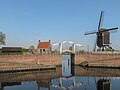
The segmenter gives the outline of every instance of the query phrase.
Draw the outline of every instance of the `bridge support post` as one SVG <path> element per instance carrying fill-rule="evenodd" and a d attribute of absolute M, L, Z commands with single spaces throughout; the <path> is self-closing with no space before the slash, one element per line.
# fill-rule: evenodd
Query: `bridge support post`
<path fill-rule="evenodd" d="M 71 52 L 71 73 L 73 77 L 75 74 L 75 54 L 72 54 Z"/>
<path fill-rule="evenodd" d="M 75 54 L 71 54 L 71 65 L 75 65 Z"/>
<path fill-rule="evenodd" d="M 61 55 L 62 51 L 62 43 L 60 43 L 59 46 L 59 52 Z"/>

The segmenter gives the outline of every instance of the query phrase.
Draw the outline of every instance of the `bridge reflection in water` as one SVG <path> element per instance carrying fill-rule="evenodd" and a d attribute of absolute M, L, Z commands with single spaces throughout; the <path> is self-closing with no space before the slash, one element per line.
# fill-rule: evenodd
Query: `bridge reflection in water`
<path fill-rule="evenodd" d="M 119 84 L 120 82 L 120 70 L 118 69 L 109 69 L 101 68 L 103 69 L 97 68 L 82 68 L 79 66 L 74 66 L 72 65 L 70 60 L 70 56 L 66 56 L 64 57 L 63 66 L 61 67 L 57 67 L 56 70 L 42 71 L 35 71 L 23 72 L 5 73 L 1 73 L 0 76 L 0 90 L 27 90 L 25 89 L 32 90 L 119 90 L 120 86 Z"/>

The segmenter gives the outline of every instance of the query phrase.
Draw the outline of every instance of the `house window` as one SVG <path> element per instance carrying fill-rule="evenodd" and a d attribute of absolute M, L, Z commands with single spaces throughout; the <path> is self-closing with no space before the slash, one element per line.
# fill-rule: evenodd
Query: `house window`
<path fill-rule="evenodd" d="M 45 52 L 45 49 L 43 49 L 43 52 Z"/>

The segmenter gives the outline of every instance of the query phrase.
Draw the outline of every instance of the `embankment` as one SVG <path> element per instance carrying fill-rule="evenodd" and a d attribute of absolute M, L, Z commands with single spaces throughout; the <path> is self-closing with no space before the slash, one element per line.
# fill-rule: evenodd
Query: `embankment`
<path fill-rule="evenodd" d="M 31 69 L 35 70 L 40 69 L 38 70 L 43 69 L 51 69 L 55 68 L 56 65 L 61 65 L 62 63 L 61 57 L 62 58 L 61 54 L 41 54 L 29 55 L 31 54 L 27 55 L 27 54 L 25 55 L 0 55 L 0 70 L 1 72 L 6 71 L 20 71 L 29 70 L 33 70 Z"/>
<path fill-rule="evenodd" d="M 115 67 L 119 68 L 120 66 L 120 54 L 116 54 L 112 53 L 113 54 L 107 53 L 89 53 L 85 54 L 76 54 L 75 57 L 75 64 L 79 65 L 80 64 L 84 64 L 90 67 L 114 67 L 117 68 Z"/>
<path fill-rule="evenodd" d="M 56 65 L 54 66 L 58 65 L 62 65 L 62 54 L 38 54 L 30 55 L 32 54 L 27 55 L 28 54 L 24 55 L 0 55 L 0 70 L 13 70 L 15 68 L 21 68 L 19 69 L 26 67 L 24 68 L 28 69 L 32 67 L 33 69 L 35 65 L 35 68 L 39 68 L 43 65 L 46 66 L 44 65 L 48 66 L 46 65 L 53 65 L 51 66 Z M 74 61 L 71 61 L 76 65 L 80 65 L 92 67 L 108 67 L 108 68 L 112 67 L 116 68 L 120 68 L 120 54 L 110 53 L 81 53 L 79 54 L 75 54 Z"/>

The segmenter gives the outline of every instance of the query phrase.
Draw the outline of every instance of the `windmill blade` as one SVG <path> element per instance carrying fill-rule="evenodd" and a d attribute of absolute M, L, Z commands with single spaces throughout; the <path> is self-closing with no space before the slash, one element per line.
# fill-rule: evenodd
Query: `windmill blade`
<path fill-rule="evenodd" d="M 108 31 L 113 30 L 115 30 L 119 28 L 117 27 L 113 28 L 108 29 Z"/>
<path fill-rule="evenodd" d="M 116 28 L 113 28 L 101 30 L 101 32 L 110 31 L 117 30 L 118 28 L 119 27 L 114 27 Z"/>
<path fill-rule="evenodd" d="M 98 32 L 100 30 L 102 19 L 103 15 L 103 11 L 101 11 L 100 19 L 99 21 L 98 28 Z"/>
<path fill-rule="evenodd" d="M 84 35 L 94 34 L 98 32 L 86 32 Z"/>

